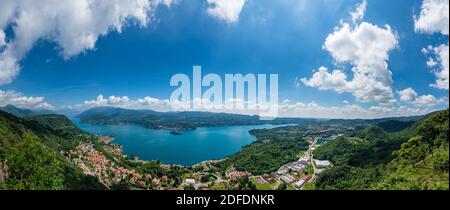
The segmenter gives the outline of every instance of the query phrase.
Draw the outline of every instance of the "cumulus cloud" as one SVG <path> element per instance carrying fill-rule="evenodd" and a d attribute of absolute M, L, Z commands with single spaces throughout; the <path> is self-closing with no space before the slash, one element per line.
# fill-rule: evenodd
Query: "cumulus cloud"
<path fill-rule="evenodd" d="M 220 20 L 224 21 L 228 23 L 233 23 L 238 21 L 239 19 L 240 14 L 246 2 L 246 0 L 207 0 L 209 7 L 207 10 L 208 14 Z"/>
<path fill-rule="evenodd" d="M 415 17 L 415 31 L 419 32 L 431 34 L 432 33 L 440 33 L 445 35 L 449 35 L 449 0 L 424 0 L 422 5 L 421 10 L 419 17 Z"/>
<path fill-rule="evenodd" d="M 306 103 L 298 102 L 294 102 L 290 100 L 282 100 L 284 101 L 276 106 L 280 117 L 318 118 L 337 119 L 357 119 L 355 118 L 366 119 L 419 115 L 426 114 L 434 110 L 428 106 L 413 108 L 406 106 L 393 107 L 373 106 L 366 108 L 353 104 L 347 101 L 344 106 L 324 106 L 314 102 Z M 75 109 L 86 109 L 101 106 L 106 106 L 133 109 L 148 109 L 165 112 L 168 111 L 175 111 L 168 100 L 161 99 L 150 97 L 146 97 L 138 99 L 131 99 L 126 96 L 119 97 L 115 96 L 105 97 L 103 95 L 99 95 L 95 100 L 88 100 L 81 104 L 70 106 Z M 246 115 L 259 115 L 258 111 L 253 109 L 220 109 L 204 107 L 202 110 L 195 110 L 187 108 L 185 111 L 204 111 L 216 113 L 245 114 Z M 247 104 L 248 102 L 238 99 L 233 99 L 224 103 L 238 103 Z M 186 103 L 198 103 L 200 99 L 196 99 Z M 415 99 L 419 100 L 423 99 Z"/>
<path fill-rule="evenodd" d="M 418 97 L 415 102 L 416 105 L 419 106 L 432 106 L 436 105 L 439 101 L 440 100 L 437 100 L 434 96 L 430 95 L 425 95 Z"/>
<path fill-rule="evenodd" d="M 410 116 L 421 115 L 426 114 L 434 110 L 427 108 L 419 109 L 421 108 L 413 108 L 405 106 L 393 107 L 377 106 L 373 106 L 366 108 L 353 104 L 349 104 L 342 106 L 323 106 L 314 102 L 308 103 L 303 103 L 299 102 L 295 103 L 287 102 L 280 105 L 279 110 L 280 117 L 291 117 L 314 118 L 339 119 L 365 119 L 382 118 L 389 117 Z"/>
<path fill-rule="evenodd" d="M 422 50 L 426 55 L 430 56 L 429 60 L 427 61 L 427 65 L 434 73 L 436 77 L 436 82 L 430 85 L 433 87 L 440 89 L 448 90 L 449 88 L 449 46 L 444 44 L 441 45 L 437 47 L 428 46 L 427 49 Z"/>
<path fill-rule="evenodd" d="M 38 97 L 24 96 L 22 93 L 10 90 L 6 91 L 0 90 L 0 106 L 11 105 L 12 105 L 23 108 L 40 109 L 52 109 L 55 107 L 54 106 L 46 102 L 44 97 Z"/>
<path fill-rule="evenodd" d="M 337 63 L 347 63 L 352 65 L 353 79 L 348 79 L 344 72 L 340 70 L 335 70 L 330 74 L 326 68 L 322 67 L 315 73 L 311 79 L 303 78 L 302 81 L 305 85 L 323 90 L 334 90 L 339 93 L 347 92 L 352 93 L 357 100 L 361 102 L 376 102 L 382 105 L 392 104 L 396 102 L 392 88 L 392 73 L 388 68 L 389 52 L 397 47 L 398 41 L 396 34 L 388 24 L 382 27 L 366 22 L 363 22 L 354 26 L 347 23 L 343 22 L 340 27 L 336 27 L 334 31 L 326 39 L 323 48 L 329 52 Z M 364 1 L 358 8 L 366 7 Z"/>
<path fill-rule="evenodd" d="M 417 93 L 411 88 L 409 88 L 399 91 L 398 92 L 400 96 L 400 100 L 402 101 L 409 102 L 413 102 L 415 101 L 417 97 Z"/>
<path fill-rule="evenodd" d="M 405 89 L 397 92 L 400 96 L 400 100 L 408 103 L 413 104 L 420 107 L 423 106 L 434 106 L 436 105 L 441 101 L 437 99 L 432 95 L 426 95 L 418 96 L 418 95 L 415 90 L 414 90 L 411 88 L 407 88 Z"/>
<path fill-rule="evenodd" d="M 327 68 L 325 67 L 320 67 L 318 72 L 314 73 L 311 79 L 307 79 L 305 78 L 301 79 L 302 82 L 308 86 L 313 87 L 319 88 L 321 90 L 334 90 L 338 92 L 338 93 L 342 93 L 346 91 L 347 89 L 347 77 L 345 73 L 344 73 L 340 70 L 335 70 L 331 73 L 329 73 Z"/>
<path fill-rule="evenodd" d="M 6 39 L 5 41 L 6 36 L 4 32 L 1 30 L 0 31 L 0 50 L 6 43 Z"/>
<path fill-rule="evenodd" d="M 171 5 L 174 0 L 133 0 L 129 1 L 115 0 L 68 0 L 64 1 L 52 0 L 31 1 L 27 0 L 2 0 L 0 3 L 0 84 L 9 83 L 16 77 L 20 69 L 19 63 L 32 48 L 35 43 L 40 40 L 47 40 L 56 43 L 59 47 L 62 56 L 66 59 L 84 52 L 95 49 L 95 45 L 99 37 L 107 35 L 110 31 L 116 31 L 120 33 L 124 27 L 129 23 L 134 23 L 144 28 L 154 16 L 155 11 L 159 4 Z M 12 39 L 6 42 L 4 32 L 8 26 L 12 26 L 14 35 Z"/>
<path fill-rule="evenodd" d="M 86 100 L 83 104 L 79 104 L 71 107 L 82 109 L 103 106 L 109 106 L 122 108 L 141 109 L 153 109 L 159 111 L 166 111 L 170 110 L 170 104 L 168 100 L 163 100 L 155 98 L 150 97 L 146 97 L 132 100 L 127 96 L 123 96 L 119 97 L 115 96 L 110 96 L 106 98 L 102 95 L 100 95 L 94 100 Z"/>
<path fill-rule="evenodd" d="M 443 35 L 448 37 L 449 33 L 449 0 L 424 0 L 422 5 L 421 10 L 419 17 L 415 17 L 415 28 L 416 32 L 428 34 L 439 33 Z M 428 59 L 427 66 L 432 69 L 436 77 L 436 82 L 430 86 L 440 89 L 449 90 L 449 47 L 448 43 L 435 47 L 429 46 L 421 51 L 426 54 L 430 54 L 430 58 Z M 439 62 L 438 64 L 436 60 Z"/>

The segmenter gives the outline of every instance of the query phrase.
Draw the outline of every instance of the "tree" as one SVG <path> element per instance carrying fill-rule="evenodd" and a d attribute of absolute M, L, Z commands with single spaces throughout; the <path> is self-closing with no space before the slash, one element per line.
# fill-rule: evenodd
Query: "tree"
<path fill-rule="evenodd" d="M 201 177 L 201 182 L 204 183 L 205 183 L 209 181 L 209 175 L 205 175 Z"/>
<path fill-rule="evenodd" d="M 287 189 L 287 185 L 285 183 L 282 183 L 278 186 L 278 190 L 286 190 Z"/>
<path fill-rule="evenodd" d="M 29 133 L 24 133 L 24 142 L 15 145 L 7 155 L 6 160 L 8 161 L 10 176 L 7 182 L 8 187 L 14 189 L 47 190 L 52 190 L 65 189 L 64 180 L 64 171 L 62 168 L 62 161 L 55 152 L 50 151 L 41 143 L 37 137 Z"/>

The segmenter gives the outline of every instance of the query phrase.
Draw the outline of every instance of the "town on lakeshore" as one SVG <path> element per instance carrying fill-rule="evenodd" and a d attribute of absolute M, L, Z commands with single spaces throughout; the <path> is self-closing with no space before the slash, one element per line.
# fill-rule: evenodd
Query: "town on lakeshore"
<path fill-rule="evenodd" d="M 97 177 L 99 181 L 110 189 L 114 189 L 120 185 L 125 183 L 135 189 L 176 190 L 183 190 L 187 189 L 198 190 L 242 189 L 242 182 L 249 183 L 254 183 L 251 187 L 255 189 L 268 190 L 274 190 L 280 188 L 299 190 L 309 183 L 314 182 L 316 176 L 324 170 L 333 167 L 331 161 L 314 159 L 312 152 L 319 147 L 318 141 L 330 141 L 344 134 L 340 132 L 346 132 L 349 128 L 330 126 L 310 126 L 304 129 L 306 138 L 309 146 L 307 150 L 299 153 L 296 161 L 290 162 L 282 166 L 277 170 L 272 172 L 259 175 L 255 175 L 248 171 L 242 171 L 236 170 L 233 166 L 229 167 L 224 171 L 220 171 L 219 166 L 225 160 L 207 160 L 192 166 L 171 165 L 160 163 L 157 161 L 147 161 L 141 160 L 137 157 L 130 157 L 123 154 L 122 146 L 114 143 L 114 136 L 96 136 L 97 141 L 85 143 L 81 143 L 74 149 L 69 151 L 67 155 L 68 159 L 82 169 L 84 174 Z M 137 170 L 124 166 L 124 162 L 132 164 L 144 169 L 147 165 L 155 164 L 161 166 L 161 170 L 158 174 L 151 170 Z"/>

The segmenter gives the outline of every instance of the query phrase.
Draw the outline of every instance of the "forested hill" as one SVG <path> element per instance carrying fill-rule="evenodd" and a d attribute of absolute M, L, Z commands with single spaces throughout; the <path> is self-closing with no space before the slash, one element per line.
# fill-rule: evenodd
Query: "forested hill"
<path fill-rule="evenodd" d="M 157 112 L 150 110 L 134 110 L 109 107 L 97 107 L 85 111 L 78 116 L 82 123 L 99 124 L 134 124 L 143 126 L 148 128 L 174 130 L 191 130 L 200 127 L 221 126 L 262 124 L 265 122 L 259 120 L 259 116 L 252 116 L 231 114 L 219 113 L 197 112 Z"/>
<path fill-rule="evenodd" d="M 82 123 L 97 124 L 112 124 L 116 125 L 127 124 L 133 124 L 155 129 L 180 130 L 190 130 L 199 127 L 229 126 L 242 125 L 274 124 L 275 125 L 285 124 L 308 125 L 340 125 L 355 126 L 360 125 L 364 126 L 376 124 L 390 132 L 399 131 L 411 125 L 423 117 L 419 116 L 391 118 L 373 119 L 333 119 L 293 118 L 279 118 L 272 120 L 260 120 L 258 116 L 241 115 L 224 113 L 196 112 L 158 112 L 150 110 L 137 110 L 109 107 L 96 107 L 87 110 L 77 116 Z"/>
<path fill-rule="evenodd" d="M 11 105 L 7 105 L 3 107 L 0 107 L 0 111 L 3 111 L 14 115 L 20 117 L 34 116 L 38 115 L 53 114 L 53 112 L 49 110 L 42 109 L 38 110 L 25 109 L 19 108 L 15 106 Z"/>
<path fill-rule="evenodd" d="M 66 117 L 55 115 L 35 116 L 26 119 L 17 117 L 6 112 L 0 111 L 0 189 L 40 189 L 44 190 L 53 189 L 104 189 L 103 185 L 99 183 L 95 177 L 85 176 L 80 169 L 70 162 L 61 154 L 77 145 L 82 141 L 89 141 L 93 137 L 77 129 Z"/>
<path fill-rule="evenodd" d="M 399 132 L 385 133 L 381 127 L 371 126 L 361 131 L 349 136 L 338 138 L 319 148 L 314 152 L 315 158 L 331 160 L 336 166 L 320 174 L 315 185 L 315 189 L 386 189 L 390 190 L 429 189 L 449 189 L 449 144 L 448 131 L 449 111 L 447 110 L 430 115 L 418 122 Z"/>

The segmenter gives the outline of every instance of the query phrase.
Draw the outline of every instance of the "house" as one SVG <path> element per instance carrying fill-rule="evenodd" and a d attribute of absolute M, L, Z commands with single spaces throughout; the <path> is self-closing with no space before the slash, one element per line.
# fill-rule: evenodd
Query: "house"
<path fill-rule="evenodd" d="M 305 165 L 309 165 L 310 163 L 310 156 L 304 156 L 299 159 L 299 163 Z"/>
<path fill-rule="evenodd" d="M 228 173 L 226 175 L 227 180 L 237 181 L 240 177 L 247 177 L 251 175 L 249 172 L 245 172 L 236 171 Z"/>
<path fill-rule="evenodd" d="M 292 176 L 288 175 L 284 175 L 280 177 L 281 181 L 285 183 L 285 184 L 289 184 L 295 181 L 295 180 Z"/>
<path fill-rule="evenodd" d="M 289 169 L 284 167 L 283 167 L 281 168 L 277 171 L 278 176 L 279 175 L 284 175 L 288 173 L 289 173 Z"/>
<path fill-rule="evenodd" d="M 300 188 L 304 186 L 305 182 L 305 180 L 300 180 L 296 182 L 292 185 L 296 188 Z"/>
<path fill-rule="evenodd" d="M 159 186 L 160 184 L 160 180 L 156 178 L 155 177 L 152 181 L 152 185 L 155 187 Z"/>
<path fill-rule="evenodd" d="M 315 160 L 315 164 L 318 169 L 323 169 L 332 167 L 332 165 L 330 161 L 326 160 Z"/>
<path fill-rule="evenodd" d="M 186 179 L 185 181 L 186 185 L 192 185 L 192 186 L 196 184 L 196 181 L 193 179 Z"/>
<path fill-rule="evenodd" d="M 303 171 L 304 167 L 300 165 L 295 165 L 291 167 L 291 170 L 295 172 L 298 172 Z"/>

